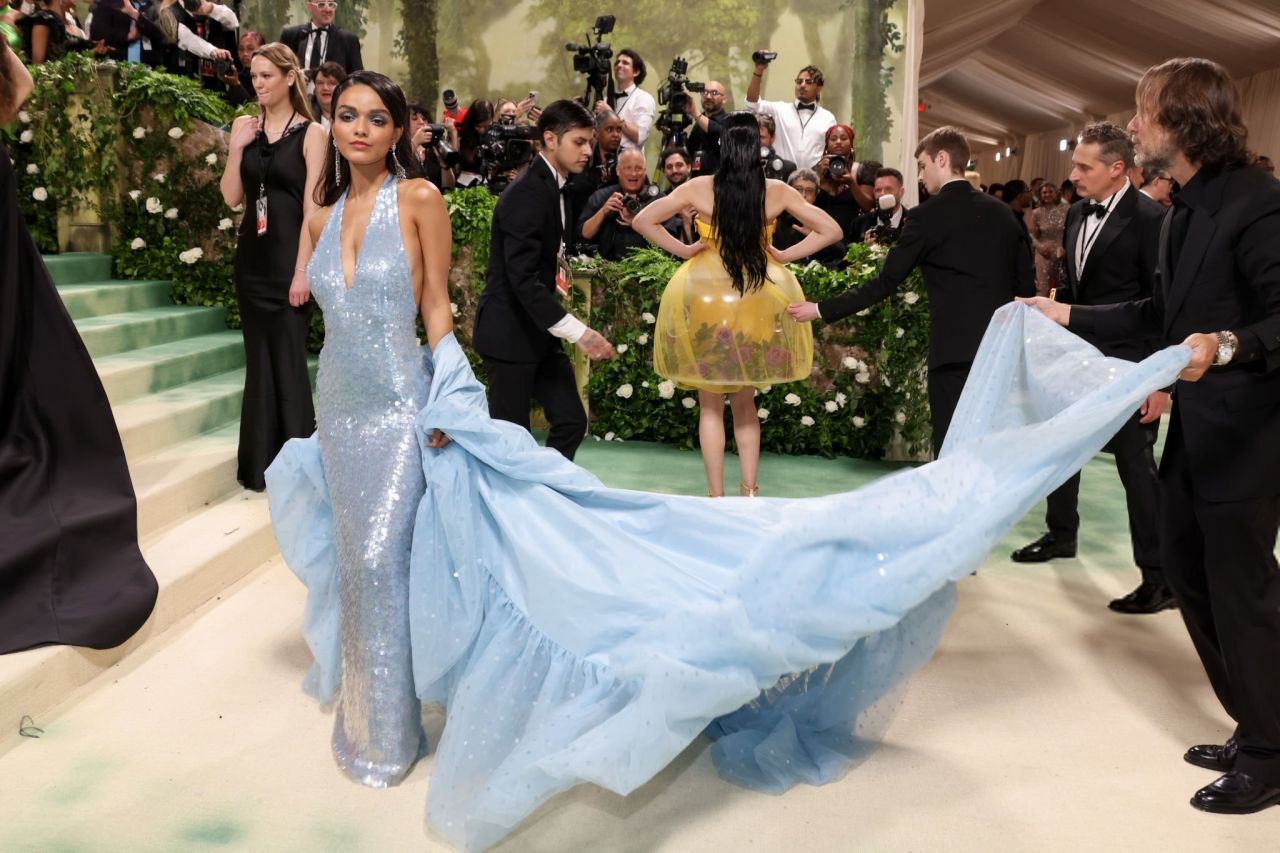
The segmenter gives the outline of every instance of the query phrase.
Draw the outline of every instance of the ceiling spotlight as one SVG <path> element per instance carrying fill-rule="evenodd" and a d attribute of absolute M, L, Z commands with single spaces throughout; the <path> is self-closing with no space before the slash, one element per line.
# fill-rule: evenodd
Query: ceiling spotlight
<path fill-rule="evenodd" d="M 1001 152 L 997 151 L 995 154 L 995 161 L 1000 163 L 1002 156 Z"/>
<path fill-rule="evenodd" d="M 1012 156 L 1013 151 L 1011 147 L 1006 147 L 1005 151 L 1004 153 L 1006 157 Z"/>
<path fill-rule="evenodd" d="M 1064 138 L 1060 140 L 1059 145 L 1059 151 L 1064 152 L 1068 150 L 1068 140 Z"/>

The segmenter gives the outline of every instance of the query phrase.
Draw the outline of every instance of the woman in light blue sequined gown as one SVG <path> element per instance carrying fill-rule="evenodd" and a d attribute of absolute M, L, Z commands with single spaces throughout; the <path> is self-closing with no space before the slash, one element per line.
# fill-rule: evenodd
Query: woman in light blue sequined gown
<path fill-rule="evenodd" d="M 967 576 L 1012 524 L 1095 453 L 1150 392 L 1173 381 L 1188 353 L 1173 347 L 1139 364 L 1111 360 L 1029 308 L 1011 305 L 994 316 L 938 462 L 885 478 L 855 492 L 814 499 L 707 500 L 611 489 L 516 426 L 489 418 L 485 395 L 453 335 L 445 283 L 450 247 L 449 225 L 439 195 L 422 181 L 396 179 L 391 143 L 406 166 L 404 96 L 382 76 L 360 71 L 339 86 L 324 209 L 308 225 L 316 249 L 308 273 L 327 325 L 318 384 L 318 436 L 289 442 L 266 474 L 272 519 L 284 559 L 308 587 L 304 632 L 315 659 L 306 687 L 325 702 L 336 698 L 335 756 L 350 777 L 375 787 L 397 783 L 424 749 L 418 702 L 443 702 L 448 720 L 432 760 L 426 817 L 433 828 L 458 847 L 484 848 L 501 840 L 550 796 L 586 781 L 625 795 L 649 780 L 704 731 L 715 740 L 710 753 L 721 776 L 770 793 L 838 778 L 874 745 L 885 697 L 931 655 L 954 604 L 954 581 Z M 431 351 L 419 350 L 413 328 L 421 313 Z"/>

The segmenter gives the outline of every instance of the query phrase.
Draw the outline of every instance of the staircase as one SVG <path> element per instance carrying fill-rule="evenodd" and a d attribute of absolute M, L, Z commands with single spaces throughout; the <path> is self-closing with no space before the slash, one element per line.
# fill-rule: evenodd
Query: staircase
<path fill-rule="evenodd" d="M 173 305 L 170 281 L 113 281 L 109 255 L 73 253 L 45 258 L 60 294 L 94 360 L 110 400 L 124 446 L 138 502 L 138 532 L 143 553 L 160 583 L 156 611 L 137 635 L 122 647 L 104 652 L 57 645 L 0 657 L 0 756 L 16 744 L 20 719 L 28 714 L 37 724 L 102 672 L 121 664 L 134 665 L 149 654 L 148 642 L 277 553 L 264 496 L 242 490 L 235 480 L 239 417 L 244 377 L 244 355 L 240 332 L 226 329 L 224 309 Z"/>

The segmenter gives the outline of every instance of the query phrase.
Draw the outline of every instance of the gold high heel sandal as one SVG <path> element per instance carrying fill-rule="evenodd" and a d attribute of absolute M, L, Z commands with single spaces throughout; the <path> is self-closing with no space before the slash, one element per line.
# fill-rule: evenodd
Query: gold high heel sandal
<path fill-rule="evenodd" d="M 749 486 L 745 483 L 740 483 L 740 495 L 747 497 L 757 497 L 759 488 L 758 484 Z"/>

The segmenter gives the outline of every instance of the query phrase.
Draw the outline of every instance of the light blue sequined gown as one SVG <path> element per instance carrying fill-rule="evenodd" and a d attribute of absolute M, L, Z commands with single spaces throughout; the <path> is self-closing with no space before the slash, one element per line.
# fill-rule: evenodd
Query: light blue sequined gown
<path fill-rule="evenodd" d="M 555 793 L 587 781 L 625 795 L 649 780 L 704 731 L 715 740 L 710 753 L 720 774 L 741 785 L 772 792 L 835 780 L 869 752 L 886 722 L 886 698 L 932 654 L 955 602 L 955 588 L 1020 517 L 1095 454 L 1152 390 L 1168 385 L 1188 359 L 1186 348 L 1169 348 L 1139 364 L 1111 359 L 1024 306 L 1010 305 L 993 316 L 938 462 L 893 474 L 854 492 L 804 500 L 684 497 L 611 489 L 514 425 L 489 419 L 485 393 L 451 334 L 420 364 L 412 334 L 412 307 L 390 182 L 379 197 L 353 289 L 343 290 L 338 245 L 341 203 L 331 216 L 312 263 L 313 290 L 325 311 L 327 337 L 319 379 L 319 440 L 290 440 L 266 474 L 272 519 L 284 559 L 308 587 L 304 632 L 315 659 L 307 686 L 321 699 L 339 698 L 336 756 L 350 775 L 369 784 L 391 784 L 420 749 L 417 700 L 444 702 L 448 720 L 432 763 L 426 815 L 430 826 L 457 846 L 476 849 L 495 844 Z M 441 450 L 425 448 L 435 427 L 454 440 Z"/>
<path fill-rule="evenodd" d="M 355 780 L 378 787 L 399 782 L 425 747 L 413 681 L 409 639 L 409 562 L 415 513 L 426 485 L 414 427 L 418 411 L 425 405 L 429 382 L 416 333 L 417 312 L 401 233 L 395 180 L 389 178 L 379 189 L 359 253 L 352 287 L 345 285 L 340 239 L 346 196 L 337 200 L 307 268 L 312 291 L 325 316 L 326 335 L 317 378 L 317 437 L 333 510 L 337 568 L 337 601 L 341 614 L 341 679 L 333 741 L 334 754 L 341 768 Z"/>

